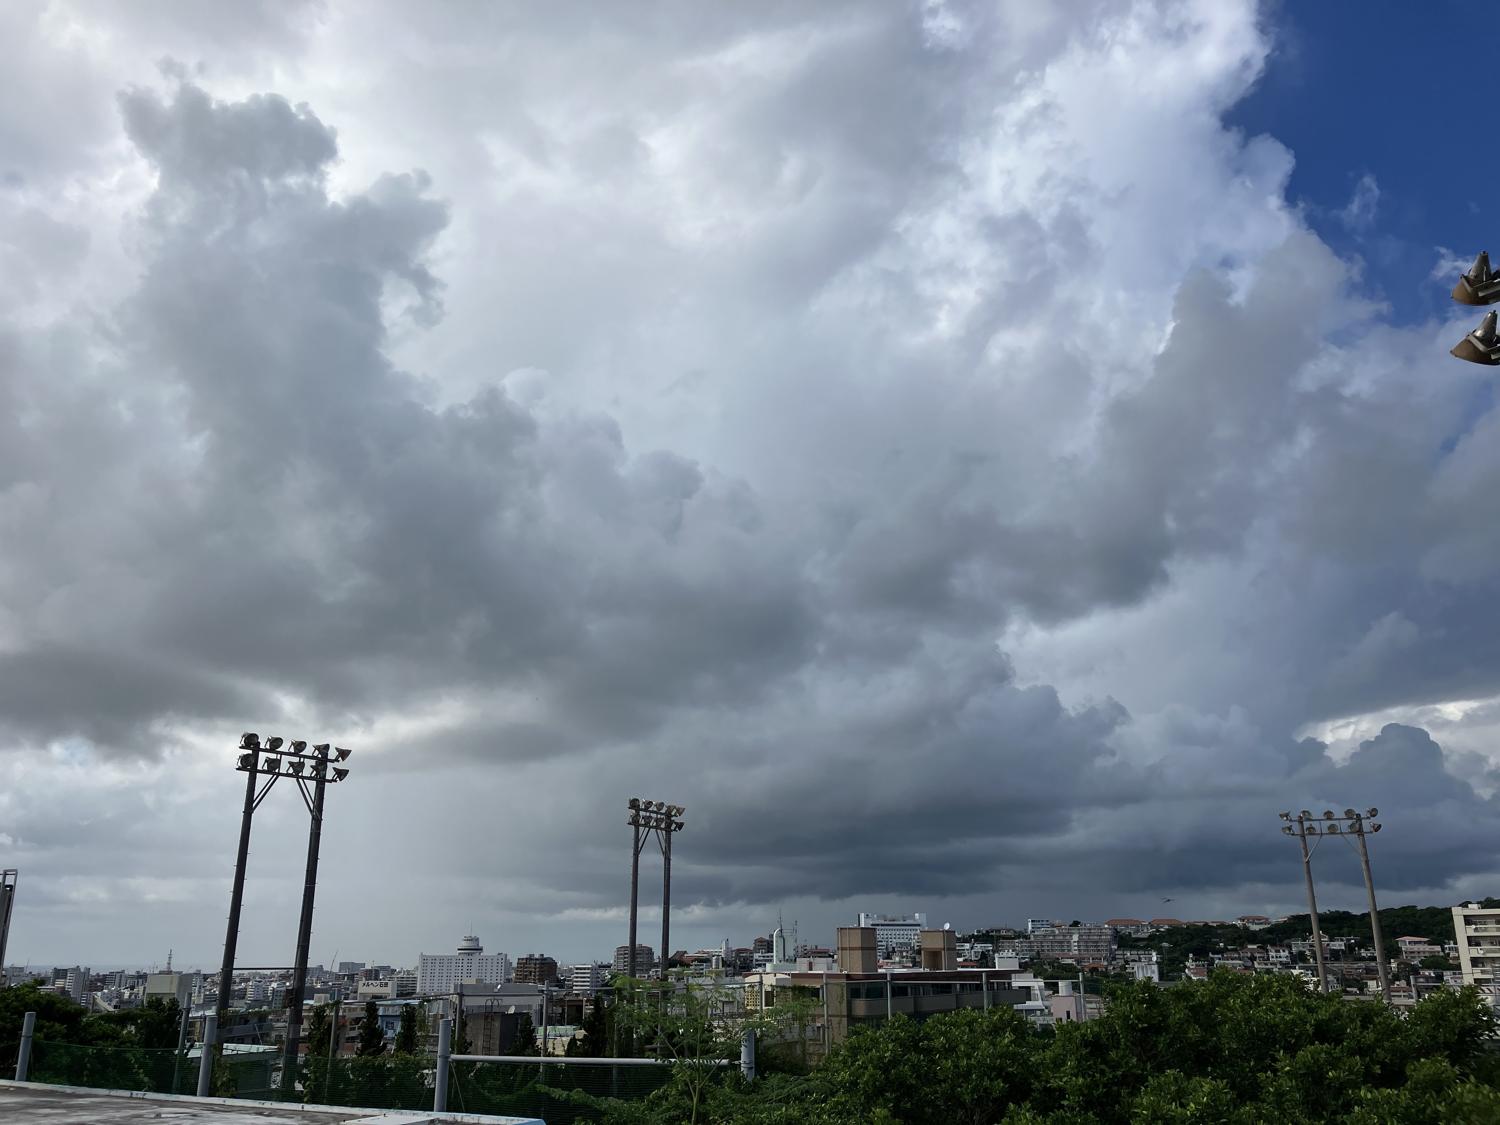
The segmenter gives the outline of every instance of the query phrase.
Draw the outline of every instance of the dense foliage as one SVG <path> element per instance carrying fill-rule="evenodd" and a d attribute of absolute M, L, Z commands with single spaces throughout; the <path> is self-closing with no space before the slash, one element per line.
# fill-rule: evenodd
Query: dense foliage
<path fill-rule="evenodd" d="M 1036 1031 L 1012 1010 L 962 1011 L 915 1022 L 901 1018 L 856 1033 L 808 1076 L 772 1075 L 745 1086 L 731 1070 L 707 1087 L 685 1075 L 642 1103 L 606 1106 L 606 1119 L 615 1122 L 692 1122 L 713 1125 L 851 1125 L 874 1122 L 928 1125 L 955 1123 L 1240 1123 L 1271 1122 L 1500 1122 L 1500 1068 L 1490 1046 L 1495 1017 L 1474 990 L 1438 993 L 1404 1017 L 1382 1005 L 1317 995 L 1291 976 L 1215 974 L 1207 981 L 1161 987 L 1143 983 L 1119 987 L 1102 1019 Z"/>
<path fill-rule="evenodd" d="M 172 1049 L 178 1047 L 182 1013 L 176 1000 L 153 999 L 142 1007 L 114 1012 L 90 1013 L 67 997 L 42 989 L 35 981 L 0 990 L 0 1065 L 13 1068 L 25 1013 L 32 1010 L 38 1014 L 34 1037 L 40 1041 L 97 1047 L 156 1049 Z"/>

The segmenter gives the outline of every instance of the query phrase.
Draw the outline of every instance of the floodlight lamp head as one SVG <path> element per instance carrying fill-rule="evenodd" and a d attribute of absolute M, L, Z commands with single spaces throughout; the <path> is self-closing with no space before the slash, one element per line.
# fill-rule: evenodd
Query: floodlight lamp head
<path fill-rule="evenodd" d="M 673 830 L 678 831 L 682 830 L 684 827 L 684 822 L 680 821 L 675 821 L 672 825 Z"/>
<path fill-rule="evenodd" d="M 332 782 L 339 782 L 345 779 L 350 772 L 348 768 L 340 767 L 335 767 L 332 771 Z"/>
<path fill-rule="evenodd" d="M 311 775 L 316 778 L 325 778 L 327 771 L 327 765 L 320 761 L 312 764 L 310 768 Z"/>
<path fill-rule="evenodd" d="M 330 749 L 330 744 L 324 743 L 314 745 L 313 748 L 314 753 L 321 757 L 327 757 Z"/>
<path fill-rule="evenodd" d="M 1354 808 L 1346 808 L 1344 814 L 1346 818 L 1353 820 L 1357 820 L 1360 815 Z"/>
<path fill-rule="evenodd" d="M 1335 814 L 1332 809 L 1328 809 L 1323 812 L 1324 819 L 1331 820 L 1335 818 Z"/>
<path fill-rule="evenodd" d="M 631 797 L 628 801 L 628 808 L 632 810 L 637 810 L 640 806 L 640 802 L 638 798 Z"/>
<path fill-rule="evenodd" d="M 654 803 L 656 812 L 664 812 L 667 806 L 665 802 L 658 801 Z"/>
<path fill-rule="evenodd" d="M 1311 811 L 1304 809 L 1298 814 L 1303 818 L 1308 819 L 1312 819 L 1313 815 Z"/>
<path fill-rule="evenodd" d="M 335 747 L 334 752 L 336 760 L 341 761 L 346 761 L 352 754 L 352 749 L 344 747 Z"/>
<path fill-rule="evenodd" d="M 1382 826 L 1379 822 L 1371 824 L 1370 831 L 1373 833 L 1379 832 Z"/>
<path fill-rule="evenodd" d="M 304 763 L 298 759 L 287 763 L 286 770 L 287 773 L 294 776 L 301 776 L 304 769 Z"/>
<path fill-rule="evenodd" d="M 266 741 L 265 748 L 270 751 L 275 751 L 280 749 L 283 744 L 283 739 L 279 736 L 272 736 Z"/>
<path fill-rule="evenodd" d="M 1284 821 L 1290 821 L 1291 817 L 1291 813 L 1288 811 L 1284 811 L 1279 814 L 1279 818 Z"/>
<path fill-rule="evenodd" d="M 1371 807 L 1366 810 L 1365 816 L 1372 818 L 1378 816 L 1378 809 L 1375 807 Z"/>
<path fill-rule="evenodd" d="M 1326 826 L 1326 832 L 1330 834 L 1339 834 L 1341 831 L 1341 827 L 1336 821 L 1335 823 L 1331 823 Z"/>
<path fill-rule="evenodd" d="M 1294 834 L 1292 827 L 1288 823 L 1288 825 L 1283 826 L 1282 830 L 1284 834 L 1290 836 Z"/>
<path fill-rule="evenodd" d="M 260 745 L 259 734 L 252 732 L 242 733 L 239 748 L 245 750 L 258 749 Z"/>
<path fill-rule="evenodd" d="M 295 740 L 290 743 L 290 749 L 292 753 L 299 754 L 305 753 L 307 746 L 306 740 Z"/>
<path fill-rule="evenodd" d="M 670 810 L 671 814 L 675 816 L 680 816 L 685 812 L 685 808 L 681 806 L 672 806 Z"/>
<path fill-rule="evenodd" d="M 237 770 L 248 770 L 252 769 L 255 758 L 254 754 L 247 753 L 239 756 Z"/>
<path fill-rule="evenodd" d="M 278 758 L 268 758 L 263 760 L 263 768 L 265 772 L 274 774 L 279 772 L 282 761 Z"/>

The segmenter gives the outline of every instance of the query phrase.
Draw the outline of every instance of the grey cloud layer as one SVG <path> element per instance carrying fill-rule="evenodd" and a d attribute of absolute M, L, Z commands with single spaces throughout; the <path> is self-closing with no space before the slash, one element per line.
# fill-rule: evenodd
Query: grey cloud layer
<path fill-rule="evenodd" d="M 118 96 L 123 137 L 152 178 L 148 197 L 120 203 L 137 276 L 113 305 L 0 320 L 0 738 L 17 761 L 65 749 L 126 767 L 196 750 L 193 732 L 279 725 L 349 730 L 362 739 L 368 816 L 384 825 L 444 791 L 435 762 L 463 777 L 448 843 L 412 842 L 397 866 L 429 855 L 461 878 L 503 872 L 515 910 L 532 894 L 587 908 L 618 902 L 617 806 L 632 790 L 661 788 L 693 809 L 695 839 L 679 858 L 683 900 L 719 904 L 852 895 L 959 896 L 1024 888 L 1231 888 L 1284 876 L 1271 814 L 1310 802 L 1400 804 L 1406 824 L 1441 820 L 1442 831 L 1383 834 L 1383 874 L 1408 889 L 1494 870 L 1494 803 L 1454 776 L 1424 731 L 1392 725 L 1341 765 L 1293 734 L 1306 723 L 1397 704 L 1500 693 L 1500 664 L 1477 609 L 1493 601 L 1494 417 L 1473 410 L 1474 376 L 1439 369 L 1427 336 L 1383 330 L 1345 265 L 1291 218 L 1279 196 L 1288 163 L 1273 141 L 1228 137 L 1214 116 L 1244 91 L 1265 56 L 1248 17 L 1188 4 L 1173 18 L 1091 6 L 1128 47 L 1126 66 L 1089 24 L 959 9 L 879 18 L 868 10 L 667 17 L 655 64 L 598 78 L 621 98 L 615 113 L 558 87 L 532 51 L 508 78 L 517 96 L 468 122 L 492 60 L 534 37 L 563 57 L 625 58 L 642 28 L 601 18 L 579 46 L 545 27 L 472 29 L 474 67 L 412 88 L 412 107 L 459 107 L 436 150 L 479 141 L 506 150 L 492 197 L 442 173 L 400 172 L 336 190 L 351 133 L 275 92 L 223 98 L 182 77 Z M 35 862 L 66 873 L 78 860 L 48 841 L 40 788 L 5 798 Z M 1067 663 L 1039 642 L 995 643 L 1028 633 L 1080 640 L 1077 673 L 1035 683 L 1034 665 Z M 1197 97 L 1143 87 L 1132 107 L 1102 104 L 1168 59 Z M 299 14 L 287 38 L 256 30 L 257 51 L 293 51 L 338 9 Z M 414 57 L 458 51 L 445 8 L 423 27 Z M 565 834 L 541 875 L 525 840 L 542 824 Z M 1160 145 L 1155 162 L 1101 134 L 1100 120 Z M 524 781 L 524 807 L 496 821 L 492 801 Z M 78 251 L 30 255 L 67 277 Z M 1078 100 L 1074 74 L 1097 75 L 1097 99 Z M 1143 680 L 1167 698 L 1137 703 Z"/>

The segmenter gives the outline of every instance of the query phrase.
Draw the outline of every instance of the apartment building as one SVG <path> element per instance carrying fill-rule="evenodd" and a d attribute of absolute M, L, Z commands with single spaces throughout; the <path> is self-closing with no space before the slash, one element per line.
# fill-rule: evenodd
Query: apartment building
<path fill-rule="evenodd" d="M 1500 997 L 1500 909 L 1487 909 L 1474 902 L 1452 908 L 1453 921 L 1463 983 L 1477 986 L 1494 1000 Z"/>

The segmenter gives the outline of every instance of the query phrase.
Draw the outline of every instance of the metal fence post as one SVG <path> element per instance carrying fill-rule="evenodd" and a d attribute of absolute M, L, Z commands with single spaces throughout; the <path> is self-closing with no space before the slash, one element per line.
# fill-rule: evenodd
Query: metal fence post
<path fill-rule="evenodd" d="M 445 1016 L 439 1023 L 438 1045 L 433 1108 L 434 1113 L 442 1113 L 446 1111 L 450 1064 L 451 1046 L 452 1020 Z"/>
<path fill-rule="evenodd" d="M 188 1028 L 191 1009 L 191 1004 L 183 1006 L 176 1056 L 174 1061 L 171 1093 L 175 1094 L 179 1093 L 179 1081 L 181 1064 L 185 1053 Z"/>
<path fill-rule="evenodd" d="M 753 1081 L 755 1077 L 755 1050 L 756 1036 L 754 1028 L 747 1027 L 742 1030 L 741 1040 L 740 1067 L 742 1078 L 747 1082 Z"/>
<path fill-rule="evenodd" d="M 213 1049 L 218 1036 L 218 1019 L 216 1010 L 206 1013 L 201 1047 L 200 1064 L 197 1088 L 197 1097 L 207 1097 L 210 1091 L 213 1065 Z"/>
<path fill-rule="evenodd" d="M 23 1081 L 27 1080 L 36 1019 L 36 1013 L 32 1011 L 27 1011 L 24 1016 L 15 1075 L 15 1081 Z"/>

